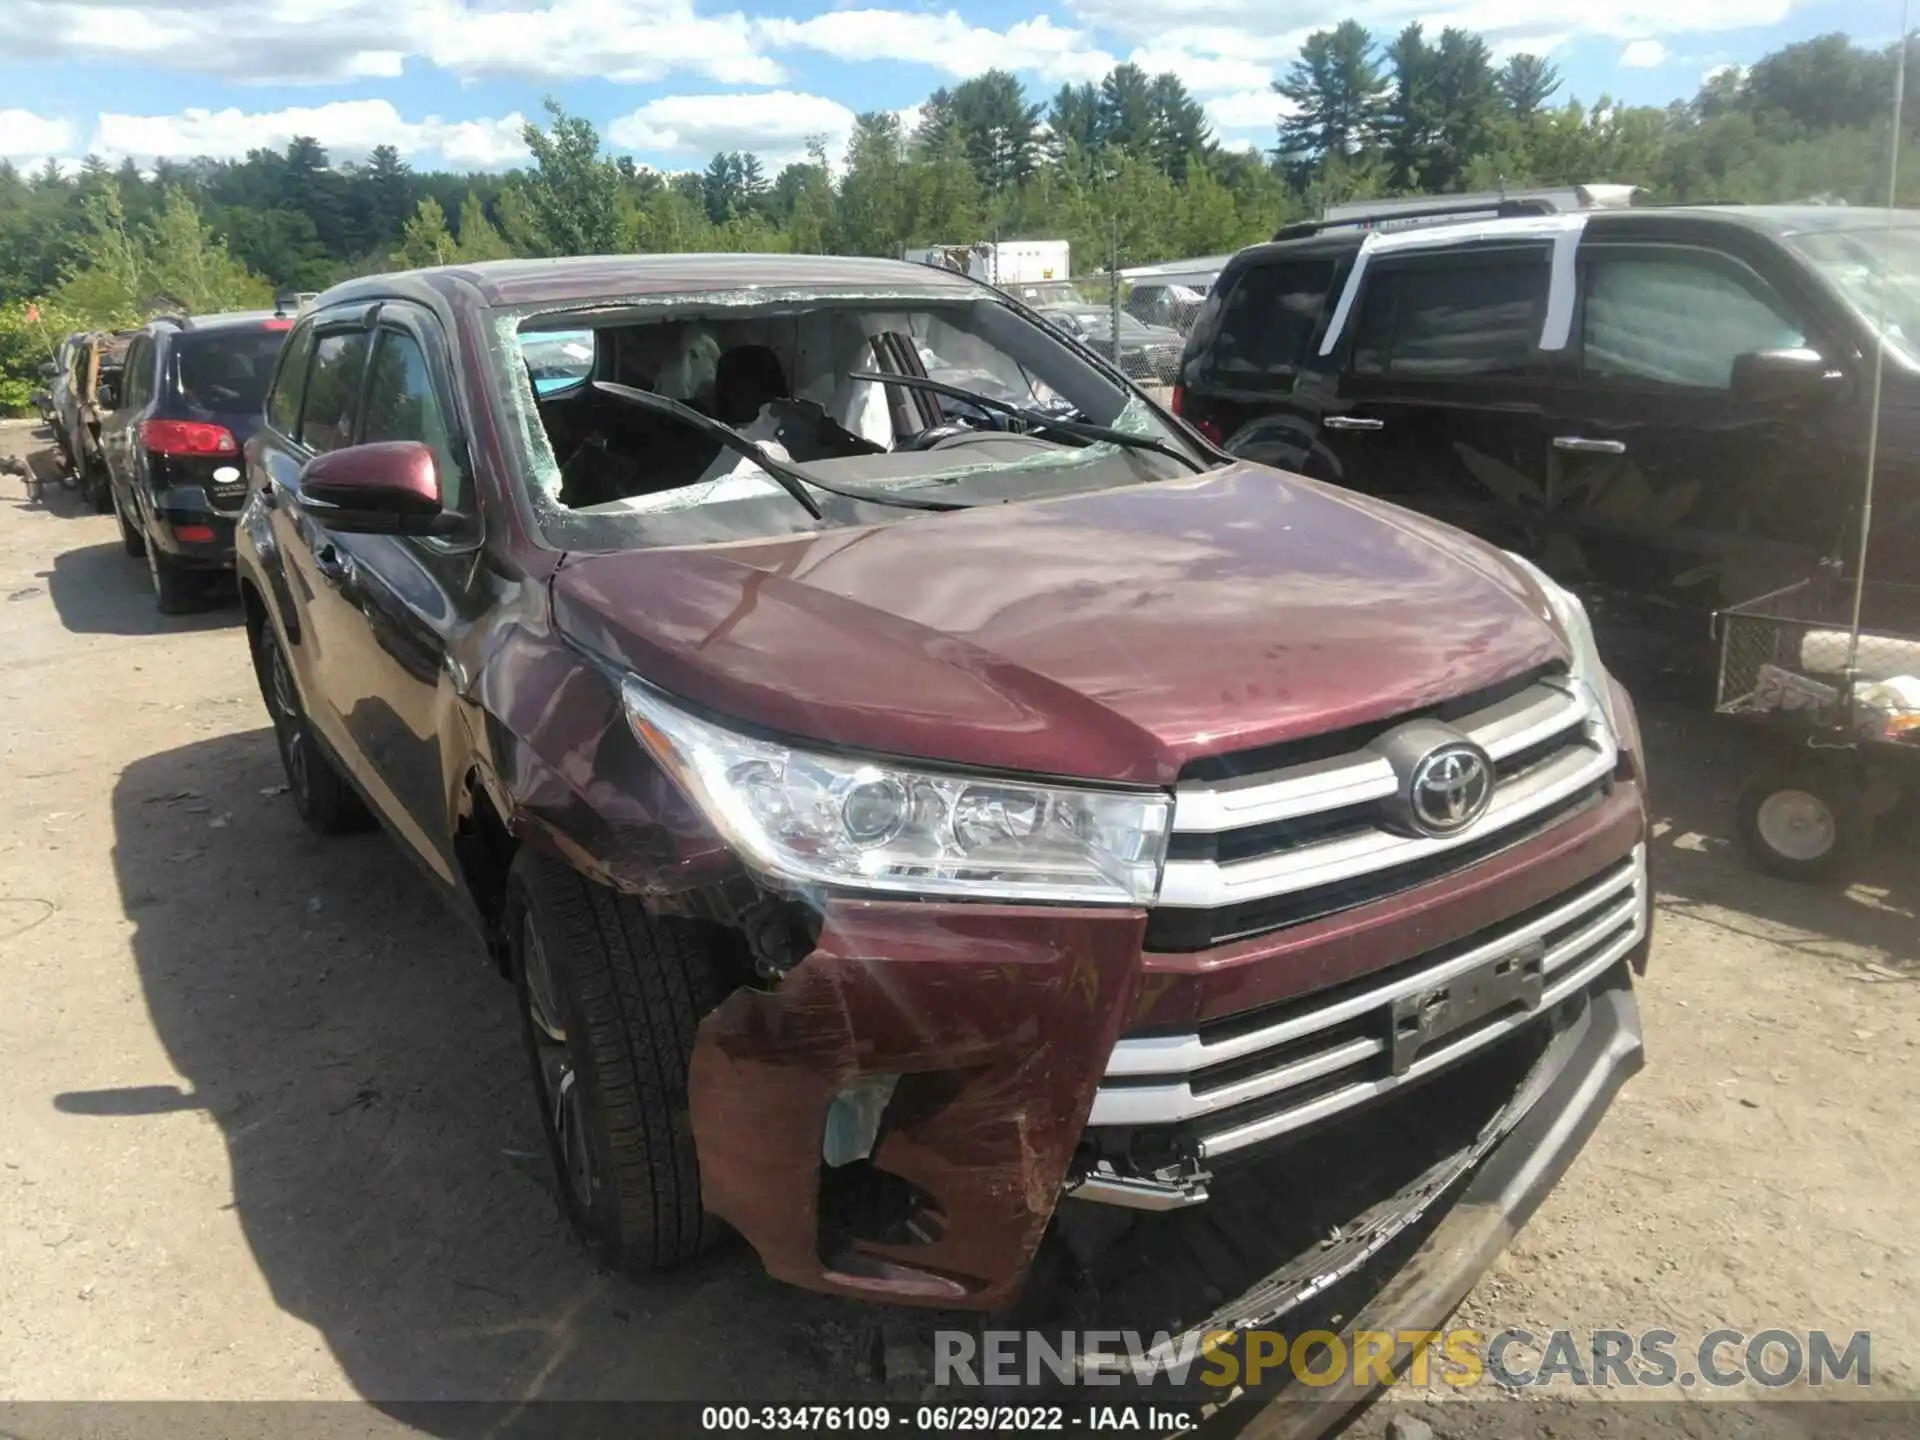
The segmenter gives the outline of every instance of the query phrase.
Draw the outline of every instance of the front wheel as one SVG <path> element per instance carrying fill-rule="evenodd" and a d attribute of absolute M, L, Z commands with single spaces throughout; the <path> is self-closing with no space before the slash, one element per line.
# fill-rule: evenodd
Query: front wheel
<path fill-rule="evenodd" d="M 372 819 L 359 795 L 335 767 L 332 760 L 314 736 L 300 700 L 289 663 L 270 619 L 263 619 L 253 648 L 256 674 L 270 714 L 289 789 L 299 815 L 313 829 L 324 834 L 345 834 L 367 828 Z"/>
<path fill-rule="evenodd" d="M 1754 777 L 1742 792 L 1738 807 L 1739 833 L 1750 858 L 1765 872 L 1789 880 L 1812 881 L 1828 878 L 1844 867 L 1866 844 L 1872 825 L 1855 787 L 1841 768 L 1802 761 L 1774 767 Z"/>
<path fill-rule="evenodd" d="M 704 1212 L 689 1109 L 688 1072 L 698 1022 L 720 997 L 710 930 L 694 921 L 650 915 L 637 899 L 592 882 L 562 863 L 522 849 L 510 871 L 505 920 L 532 1077 L 564 1211 L 573 1227 L 613 1267 L 629 1271 L 660 1269 L 691 1259 L 720 1238 L 720 1223 Z"/>

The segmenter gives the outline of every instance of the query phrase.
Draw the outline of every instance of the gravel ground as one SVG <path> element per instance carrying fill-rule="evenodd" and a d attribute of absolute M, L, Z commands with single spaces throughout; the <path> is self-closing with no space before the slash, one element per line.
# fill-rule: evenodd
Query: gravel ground
<path fill-rule="evenodd" d="M 114 525 L 60 489 L 31 504 L 14 476 L 0 478 L 0 1013 L 0 1400 L 714 1398 L 749 1390 L 789 1398 L 844 1398 L 848 1378 L 870 1376 L 881 1333 L 863 1310 L 772 1284 L 739 1245 L 675 1276 L 639 1282 L 604 1275 L 560 1232 L 505 988 L 383 837 L 320 841 L 292 815 L 232 605 L 172 621 L 156 615 L 143 565 L 121 553 Z M 1641 991 L 1650 1058 L 1561 1186 L 1462 1308 L 1461 1321 L 1483 1328 L 1870 1329 L 1877 1392 L 1920 1391 L 1915 1209 L 1920 877 L 1910 845 L 1885 845 L 1850 887 L 1812 890 L 1762 881 L 1726 840 L 1744 758 L 1698 710 L 1665 700 L 1645 706 L 1659 812 L 1654 865 L 1661 903 L 1653 967 Z M 1396 1401 L 1370 1409 L 1353 1431 L 1373 1436 L 1422 1417 L 1441 1433 L 1489 1433 L 1486 1409 Z M 5 423 L 0 452 L 37 444 L 25 423 Z M 1505 1412 L 1554 1433 L 1536 1405 Z M 1553 1411 L 1563 1435 L 1592 1407 Z"/>

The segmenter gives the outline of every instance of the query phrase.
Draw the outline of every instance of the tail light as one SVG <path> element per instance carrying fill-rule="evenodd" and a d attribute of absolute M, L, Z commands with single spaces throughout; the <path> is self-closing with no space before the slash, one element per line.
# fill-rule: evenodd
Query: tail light
<path fill-rule="evenodd" d="M 203 422 L 159 419 L 143 421 L 139 428 L 140 444 L 150 452 L 181 456 L 238 455 L 239 448 L 233 434 L 224 426 Z"/>
<path fill-rule="evenodd" d="M 1184 389 L 1177 386 L 1172 389 L 1171 406 L 1174 413 L 1184 419 L 1205 438 L 1216 446 L 1223 445 L 1223 434 L 1219 425 L 1210 418 L 1197 417 L 1186 414 L 1186 399 Z"/>

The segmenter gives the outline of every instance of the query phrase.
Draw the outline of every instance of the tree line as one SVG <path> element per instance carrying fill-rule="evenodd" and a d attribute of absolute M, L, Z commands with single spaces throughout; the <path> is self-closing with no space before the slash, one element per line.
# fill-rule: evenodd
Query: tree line
<path fill-rule="evenodd" d="M 1275 144 L 1258 153 L 1223 145 L 1181 80 L 1128 64 L 1037 101 L 1010 72 L 995 70 L 931 94 L 910 127 L 891 111 L 860 114 L 839 156 L 820 138 L 774 174 L 753 152 L 718 153 L 703 170 L 666 174 L 604 150 L 594 125 L 553 102 L 524 132 L 531 163 L 507 174 L 415 171 L 388 145 L 359 163 L 335 163 L 311 137 L 230 160 L 47 164 L 30 176 L 0 162 L 0 409 L 23 406 L 30 372 L 56 330 L 125 324 L 158 310 L 236 308 L 397 266 L 593 252 L 730 250 L 893 255 L 906 246 L 1001 237 L 1070 240 L 1075 271 L 1230 251 L 1333 203 L 1357 198 L 1605 181 L 1640 183 L 1661 201 L 1883 200 L 1892 92 L 1903 46 L 1864 47 L 1837 33 L 1782 47 L 1746 69 L 1717 72 L 1693 96 L 1655 107 L 1569 97 L 1548 58 L 1519 53 L 1496 65 L 1484 37 L 1453 26 L 1432 34 L 1416 23 L 1386 37 L 1352 20 L 1312 35 L 1274 85 Z"/>

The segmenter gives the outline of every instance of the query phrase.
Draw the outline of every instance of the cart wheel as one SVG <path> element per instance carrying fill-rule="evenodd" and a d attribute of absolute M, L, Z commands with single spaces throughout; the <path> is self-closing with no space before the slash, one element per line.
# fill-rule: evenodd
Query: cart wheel
<path fill-rule="evenodd" d="M 1815 881 L 1834 874 L 1863 847 L 1871 822 L 1847 778 L 1837 767 L 1824 767 L 1803 762 L 1763 772 L 1748 783 L 1739 800 L 1740 835 L 1751 859 L 1762 870 L 1785 879 Z"/>

